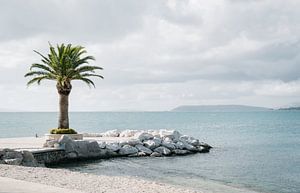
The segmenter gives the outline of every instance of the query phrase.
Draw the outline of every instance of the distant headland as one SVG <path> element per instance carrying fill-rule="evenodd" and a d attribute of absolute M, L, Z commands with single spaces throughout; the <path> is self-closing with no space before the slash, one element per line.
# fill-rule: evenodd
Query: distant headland
<path fill-rule="evenodd" d="M 282 108 L 277 109 L 279 110 L 300 110 L 300 106 L 298 107 L 292 107 Z"/>
<path fill-rule="evenodd" d="M 182 105 L 184 106 L 179 106 L 171 110 L 171 111 L 178 112 L 245 112 L 264 111 L 270 111 L 274 109 L 269 108 L 252 106 L 240 105 Z"/>

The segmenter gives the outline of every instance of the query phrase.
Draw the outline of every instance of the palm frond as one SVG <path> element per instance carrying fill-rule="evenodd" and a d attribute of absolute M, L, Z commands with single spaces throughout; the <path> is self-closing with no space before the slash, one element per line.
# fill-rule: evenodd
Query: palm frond
<path fill-rule="evenodd" d="M 48 72 L 53 73 L 53 71 L 47 66 L 42 64 L 36 63 L 35 63 L 31 65 L 30 70 L 35 69 L 33 68 L 42 69 Z"/>
<path fill-rule="evenodd" d="M 49 76 L 45 75 L 43 76 L 39 76 L 34 78 L 27 82 L 27 86 L 29 86 L 36 82 L 37 82 L 38 85 L 40 85 L 40 82 L 45 79 L 50 79 Z"/>
<path fill-rule="evenodd" d="M 95 70 L 103 70 L 103 68 L 98 66 L 83 66 L 78 68 L 75 70 L 79 73 L 88 72 L 88 71 L 95 72 Z"/>
<path fill-rule="evenodd" d="M 70 84 L 72 80 L 81 80 L 86 83 L 90 86 L 95 86 L 94 82 L 86 77 L 94 77 L 103 78 L 103 76 L 96 73 L 96 70 L 103 70 L 103 67 L 88 65 L 89 61 L 93 61 L 96 59 L 92 56 L 83 56 L 87 53 L 84 47 L 80 46 L 73 46 L 70 44 L 61 44 L 54 47 L 49 42 L 49 52 L 46 56 L 37 51 L 34 50 L 34 52 L 41 56 L 42 63 L 35 63 L 31 65 L 29 72 L 25 74 L 25 77 L 32 76 L 36 76 L 28 82 L 28 86 L 29 85 L 35 82 L 39 83 L 45 79 L 56 80 L 58 84 L 63 85 Z"/>
<path fill-rule="evenodd" d="M 86 78 L 80 77 L 82 78 L 74 79 L 75 80 L 80 80 L 84 82 L 90 87 L 92 85 L 95 89 L 95 85 L 93 81 L 87 78 Z"/>
<path fill-rule="evenodd" d="M 98 77 L 103 79 L 105 78 L 101 75 L 95 74 L 86 73 L 81 74 L 82 77 L 93 77 L 91 76 Z"/>
<path fill-rule="evenodd" d="M 27 73 L 24 75 L 26 77 L 36 75 L 49 75 L 49 72 L 41 71 L 31 71 Z"/>

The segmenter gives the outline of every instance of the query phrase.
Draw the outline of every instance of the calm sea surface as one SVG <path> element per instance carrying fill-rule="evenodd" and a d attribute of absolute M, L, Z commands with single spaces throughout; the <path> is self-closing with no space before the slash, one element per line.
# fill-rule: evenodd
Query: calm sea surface
<path fill-rule="evenodd" d="M 182 133 L 194 136 L 216 147 L 208 154 L 199 154 L 181 157 L 147 158 L 122 158 L 96 161 L 85 163 L 64 165 L 60 166 L 74 170 L 97 174 L 130 176 L 134 176 L 197 188 L 200 184 L 196 180 L 210 180 L 219 183 L 267 192 L 282 193 L 300 193 L 300 111 L 269 111 L 267 112 L 225 112 L 209 113 L 145 112 L 112 112 L 74 113 L 70 114 L 71 127 L 81 132 L 101 132 L 111 129 L 160 129 L 169 128 L 178 130 Z M 0 113 L 0 137 L 17 137 L 43 135 L 51 128 L 56 127 L 57 113 Z"/>

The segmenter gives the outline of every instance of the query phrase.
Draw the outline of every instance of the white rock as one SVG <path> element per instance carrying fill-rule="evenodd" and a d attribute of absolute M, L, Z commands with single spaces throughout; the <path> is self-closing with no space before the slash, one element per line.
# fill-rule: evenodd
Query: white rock
<path fill-rule="evenodd" d="M 110 131 L 106 131 L 105 133 L 102 133 L 102 136 L 105 137 L 119 137 L 120 134 L 118 130 L 108 130 Z"/>
<path fill-rule="evenodd" d="M 185 148 L 185 144 L 183 142 L 179 141 L 176 143 L 175 144 L 175 145 L 177 149 L 181 149 L 181 150 Z"/>
<path fill-rule="evenodd" d="M 146 154 L 146 155 L 150 155 L 153 151 L 150 149 L 142 145 L 136 145 L 135 147 L 137 148 L 139 152 L 142 152 Z"/>
<path fill-rule="evenodd" d="M 75 142 L 75 146 L 74 150 L 78 155 L 78 157 L 89 157 L 89 152 L 88 147 L 89 141 L 81 140 L 76 140 Z"/>
<path fill-rule="evenodd" d="M 198 146 L 200 143 L 198 139 L 194 139 L 193 141 L 192 139 L 189 143 L 194 146 Z"/>
<path fill-rule="evenodd" d="M 174 143 L 163 141 L 162 144 L 162 146 L 169 148 L 168 149 L 172 150 L 176 149 L 176 147 Z"/>
<path fill-rule="evenodd" d="M 73 141 L 70 137 L 66 135 L 62 135 L 58 141 L 58 143 L 63 144 L 71 142 L 73 142 Z"/>
<path fill-rule="evenodd" d="M 121 146 L 128 145 L 134 146 L 140 144 L 144 144 L 138 139 L 131 139 L 129 140 L 120 142 L 120 144 Z"/>
<path fill-rule="evenodd" d="M 206 143 L 202 142 L 200 142 L 199 145 L 209 150 L 210 149 L 213 147 L 211 146 Z"/>
<path fill-rule="evenodd" d="M 114 142 L 112 143 L 108 143 L 106 144 L 106 148 L 109 150 L 111 150 L 115 152 L 119 150 L 121 148 L 118 142 Z"/>
<path fill-rule="evenodd" d="M 141 141 L 150 140 L 148 139 L 153 139 L 153 135 L 146 132 L 139 132 L 135 134 L 134 137 L 135 139 L 139 139 Z"/>
<path fill-rule="evenodd" d="M 98 141 L 98 144 L 101 149 L 107 148 L 106 147 L 106 142 L 104 141 Z"/>
<path fill-rule="evenodd" d="M 154 157 L 161 157 L 163 155 L 157 152 L 154 152 L 149 156 Z"/>
<path fill-rule="evenodd" d="M 152 139 L 154 140 L 147 140 L 143 142 L 145 147 L 152 149 L 150 150 L 157 148 L 155 147 L 159 147 L 161 145 L 160 141 L 156 139 L 157 140 Z"/>
<path fill-rule="evenodd" d="M 170 155 L 171 153 L 171 152 L 168 148 L 161 146 L 156 148 L 155 147 L 154 151 L 159 153 L 163 155 Z"/>
<path fill-rule="evenodd" d="M 121 155 L 127 155 L 134 154 L 138 153 L 138 149 L 129 145 L 124 145 L 124 146 L 120 148 L 119 153 Z"/>
<path fill-rule="evenodd" d="M 159 130 L 148 130 L 147 132 L 155 137 L 160 137 Z"/>
<path fill-rule="evenodd" d="M 166 137 L 162 140 L 167 143 L 172 143 L 173 141 L 171 138 L 167 137 Z"/>
<path fill-rule="evenodd" d="M 137 130 L 125 130 L 119 133 L 121 134 L 118 136 L 123 137 L 132 137 L 138 132 L 140 131 Z"/>
<path fill-rule="evenodd" d="M 23 166 L 36 167 L 38 166 L 38 164 L 32 153 L 28 151 L 21 151 L 21 152 L 23 156 L 22 164 Z"/>
<path fill-rule="evenodd" d="M 60 144 L 58 143 L 54 143 L 53 148 L 60 148 Z"/>
<path fill-rule="evenodd" d="M 190 144 L 186 143 L 185 145 L 185 149 L 189 150 L 190 151 L 198 151 L 198 149 L 194 146 Z"/>
<path fill-rule="evenodd" d="M 66 149 L 64 150 L 68 153 L 69 152 L 74 152 L 76 148 L 76 144 L 74 140 L 73 140 L 69 137 L 65 135 L 62 135 L 60 139 L 59 138 L 58 142 L 63 149 Z"/>
<path fill-rule="evenodd" d="M 98 141 L 89 141 L 87 145 L 88 152 L 87 153 L 87 157 L 95 157 L 99 156 L 101 150 L 97 142 Z"/>
<path fill-rule="evenodd" d="M 171 139 L 175 142 L 176 142 L 180 139 L 179 138 L 181 135 L 178 131 L 174 130 L 161 130 L 159 131 L 160 135 L 161 138 L 165 138 L 167 137 Z"/>
<path fill-rule="evenodd" d="M 154 137 L 153 140 L 157 142 L 155 143 L 161 144 L 162 143 L 162 139 L 159 137 Z"/>
<path fill-rule="evenodd" d="M 183 142 L 185 142 L 194 146 L 198 146 L 199 144 L 199 140 L 194 138 L 194 137 L 189 136 L 185 135 L 183 135 L 179 137 L 179 140 Z"/>
<path fill-rule="evenodd" d="M 178 141 L 175 145 L 177 148 L 178 149 L 182 149 L 180 150 L 185 149 L 191 151 L 197 151 L 197 148 L 196 147 L 192 145 L 187 143 L 187 142 L 182 141 Z"/>
<path fill-rule="evenodd" d="M 188 139 L 193 138 L 187 135 L 183 135 L 179 137 L 179 140 L 183 141 L 187 141 Z"/>
<path fill-rule="evenodd" d="M 12 159 L 4 159 L 4 161 L 6 164 L 13 165 L 20 165 L 23 159 L 21 158 L 16 158 Z"/>
<path fill-rule="evenodd" d="M 139 157 L 146 156 L 149 155 L 144 152 L 138 152 L 137 155 Z"/>

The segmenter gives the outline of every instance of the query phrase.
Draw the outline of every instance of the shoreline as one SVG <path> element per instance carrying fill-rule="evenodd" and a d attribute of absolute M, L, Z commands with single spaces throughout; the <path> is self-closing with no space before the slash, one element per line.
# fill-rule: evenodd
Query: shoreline
<path fill-rule="evenodd" d="M 121 192 L 126 193 L 137 193 L 141 192 L 148 193 L 156 192 L 171 193 L 258 193 L 257 191 L 249 190 L 243 187 L 236 187 L 224 184 L 221 182 L 215 182 L 212 180 L 204 180 L 195 179 L 193 183 L 183 178 L 178 180 L 187 183 L 174 183 L 162 180 L 153 180 L 141 177 L 141 178 L 130 176 L 114 176 L 90 174 L 89 173 L 69 171 L 69 169 L 61 168 L 34 167 L 30 167 L 7 165 L 0 164 L 0 177 L 18 180 L 20 180 L 24 183 L 28 182 L 30 187 L 35 186 L 44 185 L 83 192 L 92 193 L 104 192 L 117 193 Z M 20 149 L 27 148 L 39 148 L 46 139 L 43 137 L 36 138 L 32 137 L 22 137 L 18 138 L 0 138 L 0 148 L 5 148 L 7 147 Z M 116 138 L 104 138 L 101 140 L 116 140 Z M 193 184 L 197 184 L 197 187 L 193 187 Z M 38 183 L 35 185 L 29 184 L 31 183 Z M 3 191 L 0 186 L 0 192 Z"/>
<path fill-rule="evenodd" d="M 151 193 L 155 192 L 159 193 L 163 192 L 164 193 L 258 193 L 257 191 L 249 190 L 222 184 L 207 180 L 197 181 L 202 187 L 195 189 L 180 185 L 176 185 L 168 183 L 152 181 L 153 180 L 147 180 L 143 178 L 138 178 L 126 176 L 113 176 L 97 175 L 79 172 L 76 172 L 65 169 L 34 167 L 15 166 L 7 165 L 0 165 L 0 177 L 20 180 L 24 182 L 34 183 L 61 188 L 82 192 L 91 193 L 98 193 L 102 192 L 109 193 L 138 193 L 142 192 L 147 193 Z M 1 186 L 0 191 L 1 193 Z"/>

